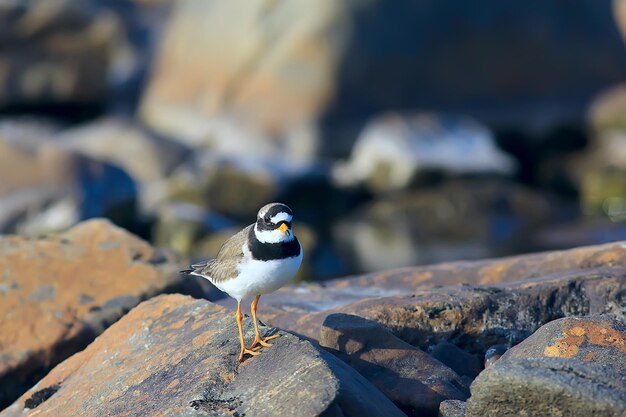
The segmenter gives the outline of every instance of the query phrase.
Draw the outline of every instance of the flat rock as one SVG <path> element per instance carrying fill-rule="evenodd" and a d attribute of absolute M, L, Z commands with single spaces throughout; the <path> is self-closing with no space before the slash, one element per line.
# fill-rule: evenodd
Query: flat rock
<path fill-rule="evenodd" d="M 447 400 L 440 403 L 439 413 L 439 417 L 465 417 L 465 411 L 466 403 L 462 401 L 456 400 Z"/>
<path fill-rule="evenodd" d="M 179 295 L 157 296 L 141 304 L 112 326 L 83 351 L 64 361 L 0 415 L 6 417 L 37 415 L 42 416 L 141 416 L 145 415 L 180 416 L 351 416 L 404 416 L 395 406 L 356 372 L 328 353 L 319 351 L 308 342 L 283 332 L 270 348 L 264 348 L 260 356 L 249 358 L 240 365 L 238 360 L 239 344 L 234 314 L 216 304 Z M 253 328 L 250 318 L 244 318 L 247 341 L 253 338 Z"/>
<path fill-rule="evenodd" d="M 565 358 L 552 357 L 540 359 L 513 359 L 494 364 L 478 376 L 472 385 L 472 395 L 468 401 L 466 409 L 466 417 L 490 416 L 519 416 L 522 411 L 528 415 L 564 415 L 576 417 L 601 416 L 614 417 L 626 415 L 626 395 L 624 374 L 592 362 L 581 362 L 574 365 Z"/>
<path fill-rule="evenodd" d="M 335 308 L 304 314 L 295 309 L 280 310 L 272 306 L 263 306 L 260 313 L 267 316 L 267 322 L 284 329 L 288 329 L 314 339 L 318 338 L 318 330 L 328 315 L 332 313 L 344 313 L 357 315 L 377 322 L 389 328 L 394 334 L 412 345 L 425 349 L 442 341 L 447 341 L 473 353 L 482 354 L 493 345 L 519 343 L 542 325 L 563 316 L 576 316 L 592 314 L 609 314 L 619 319 L 624 319 L 621 296 L 626 280 L 626 268 L 598 268 L 565 272 L 498 286 L 454 286 L 420 290 L 410 294 L 365 299 Z"/>
<path fill-rule="evenodd" d="M 613 268 L 626 264 L 626 242 L 616 242 L 607 244 L 582 247 L 573 249 L 474 261 L 447 262 L 438 264 L 394 269 L 351 277 L 332 280 L 321 283 L 306 283 L 283 288 L 262 298 L 264 308 L 260 310 L 263 320 L 276 325 L 272 320 L 287 313 L 294 319 L 305 314 L 334 309 L 367 298 L 383 297 L 411 293 L 419 290 L 442 286 L 459 284 L 482 285 L 505 285 L 509 282 L 527 280 L 565 272 L 580 271 L 581 276 L 595 268 Z M 233 299 L 224 299 L 219 303 L 233 307 Z"/>
<path fill-rule="evenodd" d="M 178 273 L 180 260 L 168 254 L 158 251 L 142 240 L 104 220 L 92 220 L 80 224 L 62 234 L 36 239 L 8 235 L 0 238 L 0 406 L 7 405 L 58 363 L 86 346 L 109 325 L 142 300 L 177 286 L 180 279 Z"/>
<path fill-rule="evenodd" d="M 591 316 L 586 317 L 571 317 L 555 320 L 543 326 L 521 343 L 508 351 L 493 365 L 479 376 L 471 386 L 472 396 L 467 403 L 467 416 L 514 416 L 523 412 L 527 415 L 615 416 L 626 415 L 626 325 L 608 316 Z"/>
<path fill-rule="evenodd" d="M 407 414 L 413 416 L 436 416 L 439 405 L 443 400 L 450 399 L 465 400 L 469 395 L 468 387 L 455 372 L 424 352 L 395 337 L 390 331 L 379 324 L 354 315 L 340 314 L 332 314 L 326 318 L 320 331 L 320 345 L 333 353 L 348 364 L 366 378 Z"/>
<path fill-rule="evenodd" d="M 576 361 L 592 362 L 612 367 L 626 375 L 626 327 L 623 322 L 607 316 L 590 316 L 588 317 L 568 317 L 552 321 L 544 325 L 521 343 L 504 353 L 500 359 L 504 361 L 519 358 L 533 358 L 556 357 L 566 358 Z"/>

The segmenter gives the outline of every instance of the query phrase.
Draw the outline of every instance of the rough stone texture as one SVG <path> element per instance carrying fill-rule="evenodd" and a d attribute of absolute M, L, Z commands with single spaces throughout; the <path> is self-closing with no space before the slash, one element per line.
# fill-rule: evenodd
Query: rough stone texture
<path fill-rule="evenodd" d="M 624 379 L 624 374 L 592 362 L 580 362 L 573 365 L 569 360 L 555 357 L 539 359 L 514 359 L 497 363 L 481 373 L 472 385 L 472 395 L 468 401 L 465 416 L 470 417 L 488 416 L 501 417 L 525 415 L 564 415 L 576 417 L 624 416 L 626 412 L 626 385 Z"/>
<path fill-rule="evenodd" d="M 528 120 L 535 120 L 534 129 L 581 118 L 590 97 L 601 88 L 625 79 L 621 69 L 626 67 L 622 41 L 616 28 L 609 2 L 581 2 L 565 5 L 534 1 L 522 8 L 506 7 L 499 1 L 485 0 L 471 6 L 449 1 L 422 3 L 407 0 L 396 2 L 392 8 L 386 1 L 287 1 L 274 3 L 237 1 L 221 2 L 186 0 L 180 2 L 164 38 L 156 68 L 142 104 L 142 116 L 150 125 L 165 131 L 202 138 L 201 124 L 224 113 L 235 114 L 246 122 L 270 132 L 289 130 L 295 125 L 319 118 L 326 118 L 330 131 L 345 134 L 325 135 L 336 154 L 348 152 L 351 135 L 344 132 L 374 114 L 393 109 L 438 108 L 471 114 L 484 120 L 528 129 Z M 511 60 L 511 45 L 516 45 L 516 58 Z M 566 13 L 569 19 L 556 19 Z"/>
<path fill-rule="evenodd" d="M 119 22 L 112 13 L 98 12 L 88 2 L 69 0 L 50 2 L 46 0 L 32 0 L 21 2 L 4 2 L 0 10 L 0 25 L 3 29 L 0 38 L 0 109 L 21 109 L 25 107 L 46 108 L 58 111 L 57 105 L 74 106 L 101 105 L 107 100 L 108 72 L 112 49 L 119 34 Z"/>
<path fill-rule="evenodd" d="M 439 413 L 439 417 L 465 417 L 465 411 L 466 403 L 462 401 L 456 400 L 446 400 L 440 404 Z"/>
<path fill-rule="evenodd" d="M 142 300 L 164 291 L 175 288 L 179 282 L 180 259 L 156 250 L 147 243 L 104 220 L 92 220 L 80 224 L 62 234 L 36 239 L 7 235 L 0 238 L 0 405 L 6 405 L 38 380 L 52 367 L 88 344 L 109 325 Z"/>
<path fill-rule="evenodd" d="M 140 305 L 108 329 L 86 349 L 62 363 L 0 415 L 6 417 L 35 415 L 42 416 L 136 416 L 149 415 L 172 416 L 350 416 L 403 416 L 396 407 L 357 373 L 328 353 L 319 351 L 307 342 L 285 333 L 259 356 L 238 363 L 239 344 L 234 314 L 209 302 L 179 295 L 156 297 Z M 33 409 L 24 408 L 25 402 L 47 388 L 52 395 Z M 245 324 L 247 341 L 253 338 L 252 322 L 246 317 Z"/>
<path fill-rule="evenodd" d="M 467 416 L 486 416 L 543 415 L 601 416 L 626 416 L 626 327 L 624 323 L 607 316 L 592 316 L 587 317 L 571 317 L 555 320 L 543 326 L 521 343 L 508 351 L 492 366 L 478 377 L 472 385 L 472 396 L 468 402 Z"/>
<path fill-rule="evenodd" d="M 582 277 L 588 269 L 592 274 L 594 268 L 614 268 L 626 264 L 626 241 L 600 245 L 583 247 L 573 249 L 475 261 L 450 262 L 432 265 L 402 268 L 333 280 L 322 283 L 308 283 L 283 288 L 262 298 L 264 308 L 260 313 L 264 320 L 275 325 L 272 321 L 275 316 L 283 316 L 287 311 L 294 319 L 306 314 L 334 309 L 367 298 L 392 296 L 440 286 L 459 284 L 482 285 L 504 285 L 508 282 L 519 281 L 561 273 L 579 271 Z M 232 307 L 233 301 L 225 298 L 219 303 Z"/>
<path fill-rule="evenodd" d="M 619 319 L 625 319 L 623 287 L 626 283 L 626 268 L 616 268 L 600 268 L 566 272 L 494 287 L 454 286 L 417 291 L 413 294 L 378 298 L 369 298 L 336 308 L 305 314 L 297 310 L 264 305 L 259 315 L 266 317 L 265 321 L 281 328 L 290 330 L 314 339 L 318 337 L 318 329 L 328 315 L 332 313 L 343 313 L 354 314 L 377 322 L 389 328 L 396 335 L 410 344 L 425 349 L 444 340 L 454 344 L 473 353 L 483 354 L 493 344 L 518 343 L 547 322 L 564 316 L 608 313 Z"/>
<path fill-rule="evenodd" d="M 626 376 L 626 327 L 624 323 L 609 317 L 596 316 L 588 317 L 569 317 L 555 320 L 544 325 L 521 343 L 509 350 L 501 357 L 502 361 L 519 358 L 532 358 L 555 357 L 568 358 L 574 361 L 588 361 L 612 367 Z"/>
<path fill-rule="evenodd" d="M 379 389 L 401 409 L 410 416 L 436 416 L 441 401 L 448 399 L 465 400 L 468 396 L 468 388 L 458 375 L 450 369 L 424 352 L 395 337 L 391 332 L 377 323 L 356 316 L 344 314 L 334 314 L 327 316 L 320 331 L 319 343 L 350 365 Z"/>

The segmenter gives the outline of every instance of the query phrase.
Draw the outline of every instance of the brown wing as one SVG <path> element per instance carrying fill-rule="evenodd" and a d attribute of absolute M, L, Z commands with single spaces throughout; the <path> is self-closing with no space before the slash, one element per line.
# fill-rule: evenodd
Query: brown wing
<path fill-rule="evenodd" d="M 246 240 L 250 231 L 254 224 L 252 224 L 231 237 L 223 245 L 215 258 L 207 261 L 192 265 L 191 269 L 193 273 L 209 277 L 212 282 L 222 282 L 231 279 L 236 278 L 237 274 L 236 267 L 243 256 L 242 247 Z"/>

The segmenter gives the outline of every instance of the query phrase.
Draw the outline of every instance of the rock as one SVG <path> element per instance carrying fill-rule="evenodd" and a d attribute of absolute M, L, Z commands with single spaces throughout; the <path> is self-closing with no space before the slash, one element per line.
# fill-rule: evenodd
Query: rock
<path fill-rule="evenodd" d="M 92 416 L 151 415 L 157 410 L 160 415 L 207 416 L 221 415 L 276 416 L 403 416 L 396 407 L 357 373 L 328 353 L 319 351 L 309 343 L 283 332 L 270 348 L 265 348 L 260 356 L 248 359 L 239 366 L 238 361 L 239 344 L 235 319 L 231 312 L 208 302 L 178 295 L 156 297 L 141 304 L 112 326 L 83 351 L 64 361 L 0 415 L 4 417 L 29 415 L 34 411 L 25 407 L 27 400 L 38 402 L 36 413 L 41 416 L 81 415 L 87 417 Z M 250 341 L 254 332 L 250 319 L 245 319 L 246 336 Z"/>
<path fill-rule="evenodd" d="M 467 285 L 418 290 L 411 294 L 365 299 L 334 308 L 326 304 L 327 309 L 315 311 L 310 305 L 297 304 L 295 300 L 282 306 L 265 299 L 260 315 L 264 322 L 313 338 L 318 337 L 317 331 L 329 314 L 336 313 L 354 314 L 379 323 L 390 329 L 398 337 L 412 345 L 424 349 L 441 341 L 447 341 L 471 353 L 483 355 L 487 349 L 495 344 L 517 344 L 546 322 L 565 316 L 575 316 L 593 314 L 609 314 L 618 319 L 625 319 L 620 299 L 620 290 L 626 281 L 626 269 L 621 267 L 565 271 L 524 281 L 496 286 L 473 286 Z"/>
<path fill-rule="evenodd" d="M 487 416 L 519 416 L 521 412 L 530 415 L 565 415 L 577 417 L 590 416 L 623 416 L 626 409 L 626 395 L 624 391 L 623 375 L 593 363 L 579 363 L 574 370 L 567 360 L 560 358 L 547 358 L 543 359 L 520 359 L 499 363 L 489 368 L 479 375 L 472 386 L 472 395 L 466 405 L 466 417 Z"/>
<path fill-rule="evenodd" d="M 610 87 L 598 94 L 589 107 L 587 118 L 588 123 L 593 135 L 597 136 L 605 132 L 626 130 L 626 84 L 619 84 Z M 618 0 L 613 3 L 624 3 Z"/>
<path fill-rule="evenodd" d="M 175 170 L 169 181 L 169 201 L 181 201 L 191 203 L 244 222 L 250 223 L 255 219 L 258 209 L 269 201 L 285 201 L 297 214 L 299 222 L 306 218 L 302 216 L 307 209 L 297 210 L 302 207 L 311 207 L 306 204 L 316 198 L 321 198 L 320 189 L 328 191 L 330 187 L 329 177 L 326 169 L 322 166 L 304 161 L 275 157 L 269 158 L 247 155 L 226 155 L 207 151 L 196 153 L 191 161 Z M 293 187 L 305 197 L 293 197 Z"/>
<path fill-rule="evenodd" d="M 444 364 L 449 367 L 458 374 L 462 376 L 466 376 L 473 380 L 483 369 L 480 359 L 476 356 L 468 353 L 453 344 L 443 341 L 428 349 L 428 353 L 433 357 Z"/>
<path fill-rule="evenodd" d="M 108 72 L 112 56 L 111 52 L 120 33 L 120 25 L 114 14 L 96 10 L 89 2 L 64 0 L 51 5 L 47 0 L 33 0 L 25 2 L 12 2 L 4 4 L 0 12 L 0 25 L 3 29 L 0 39 L 0 87 L 0 109 L 6 110 L 35 109 L 46 109 L 58 112 L 65 108 L 65 116 L 72 111 L 85 113 L 88 107 L 101 107 L 107 100 Z"/>
<path fill-rule="evenodd" d="M 0 407 L 7 405 L 44 375 L 54 366 L 87 345 L 108 326 L 141 301 L 156 294 L 181 287 L 178 271 L 182 263 L 179 259 L 153 248 L 147 243 L 104 220 L 93 220 L 82 223 L 59 235 L 35 239 L 17 236 L 0 236 L 0 317 L 4 317 L 0 324 Z"/>
<path fill-rule="evenodd" d="M 496 361 L 500 359 L 503 354 L 508 350 L 507 346 L 502 344 L 498 344 L 500 345 L 495 345 L 487 349 L 484 356 L 484 368 L 488 368 L 488 367 L 493 365 Z"/>
<path fill-rule="evenodd" d="M 365 183 L 375 192 L 385 192 L 410 188 L 416 182 L 425 181 L 422 177 L 437 173 L 445 175 L 494 174 L 511 175 L 515 168 L 515 163 L 511 158 L 496 148 L 493 135 L 486 127 L 471 119 L 437 114 L 419 113 L 414 115 L 396 114 L 389 114 L 378 117 L 369 122 L 357 139 L 348 162 L 337 167 L 335 174 L 336 180 L 343 185 L 354 185 Z"/>
<path fill-rule="evenodd" d="M 626 131 L 622 130 L 618 131 L 614 130 L 602 134 L 595 139 L 593 148 L 577 168 L 581 193 L 581 204 L 585 214 L 607 217 L 614 222 L 623 222 L 626 218 L 626 197 L 624 177 L 626 173 Z"/>
<path fill-rule="evenodd" d="M 159 57 L 141 105 L 141 118 L 156 129 L 180 136 L 192 136 L 199 140 L 205 135 L 204 122 L 230 114 L 264 132 L 280 135 L 302 124 L 319 123 L 324 142 L 321 153 L 347 155 L 362 121 L 387 110 L 424 108 L 467 113 L 486 122 L 528 131 L 547 129 L 571 120 L 580 120 L 593 92 L 625 79 L 621 69 L 626 66 L 622 40 L 616 32 L 610 2 L 576 3 L 568 6 L 533 2 L 531 14 L 525 9 L 505 6 L 493 0 L 470 6 L 449 2 L 417 3 L 405 0 L 390 8 L 386 1 L 355 2 L 311 1 L 249 4 L 245 1 L 215 2 L 188 0 L 179 2 L 162 42 Z M 515 59 L 511 59 L 511 45 L 517 45 Z M 558 19 L 566 10 L 571 19 Z"/>
<path fill-rule="evenodd" d="M 607 316 L 589 316 L 587 317 L 568 317 L 552 321 L 544 325 L 521 343 L 506 352 L 500 360 L 505 361 L 518 358 L 539 358 L 552 357 L 567 358 L 573 361 L 579 361 L 592 362 L 614 368 L 619 372 L 626 374 L 626 327 L 624 323 Z"/>
<path fill-rule="evenodd" d="M 456 400 L 447 400 L 440 403 L 439 413 L 439 417 L 465 417 L 465 409 L 466 403 L 462 401 Z"/>
<path fill-rule="evenodd" d="M 334 235 L 336 240 L 352 255 L 359 271 L 370 272 L 412 265 L 446 261 L 452 259 L 476 259 L 522 252 L 529 249 L 533 232 L 564 218 L 563 203 L 552 195 L 539 193 L 511 182 L 492 179 L 450 181 L 435 187 L 382 197 L 369 204 L 356 214 L 342 220 Z"/>
<path fill-rule="evenodd" d="M 152 136 L 147 132 L 129 120 L 118 117 L 108 117 L 71 129 L 63 131 L 54 138 L 55 143 L 62 149 L 77 154 L 83 155 L 97 161 L 117 166 L 127 172 L 137 185 L 141 206 L 144 212 L 154 212 L 159 201 L 165 197 L 164 181 L 174 168 L 180 164 L 188 151 L 177 143 Z"/>
<path fill-rule="evenodd" d="M 381 391 L 409 416 L 436 416 L 441 401 L 448 399 L 456 399 L 465 400 L 468 395 L 468 388 L 456 373 L 424 352 L 395 337 L 390 331 L 376 323 L 357 316 L 342 314 L 331 314 L 325 319 L 319 335 L 319 343 L 355 369 Z"/>
<path fill-rule="evenodd" d="M 400 268 L 327 281 L 320 283 L 307 283 L 283 288 L 263 297 L 263 304 L 274 309 L 267 309 L 264 319 L 271 323 L 276 315 L 282 316 L 285 311 L 292 311 L 297 316 L 334 309 L 366 298 L 383 297 L 413 293 L 417 290 L 431 289 L 440 286 L 460 284 L 479 285 L 505 285 L 510 282 L 533 279 L 577 271 L 581 276 L 597 273 L 596 268 L 619 268 L 626 263 L 626 242 L 619 242 L 576 248 L 567 250 L 521 255 L 498 259 L 488 259 L 476 261 L 461 261 L 413 267 Z M 219 303 L 229 304 L 230 299 Z"/>
<path fill-rule="evenodd" d="M 0 175 L 3 179 L 0 189 L 0 232 L 18 232 L 23 234 L 34 235 L 62 230 L 83 219 L 97 217 L 107 217 L 122 225 L 132 226 L 136 219 L 136 190 L 134 181 L 122 170 L 109 164 L 98 162 L 62 149 L 53 140 L 58 128 L 45 124 L 31 126 L 29 120 L 3 121 L 0 127 Z"/>

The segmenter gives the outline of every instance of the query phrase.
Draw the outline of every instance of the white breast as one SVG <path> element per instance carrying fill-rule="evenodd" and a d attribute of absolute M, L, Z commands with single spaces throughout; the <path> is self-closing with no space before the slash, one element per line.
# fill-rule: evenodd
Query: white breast
<path fill-rule="evenodd" d="M 262 261 L 253 259 L 251 254 L 246 244 L 244 244 L 242 249 L 244 254 L 242 261 L 237 269 L 239 273 L 237 278 L 214 284 L 221 290 L 227 293 L 232 297 L 240 301 L 244 298 L 272 292 L 285 285 L 294 277 L 298 270 L 302 261 L 303 255 L 302 248 L 300 244 L 300 254 L 294 257 L 277 260 Z"/>

